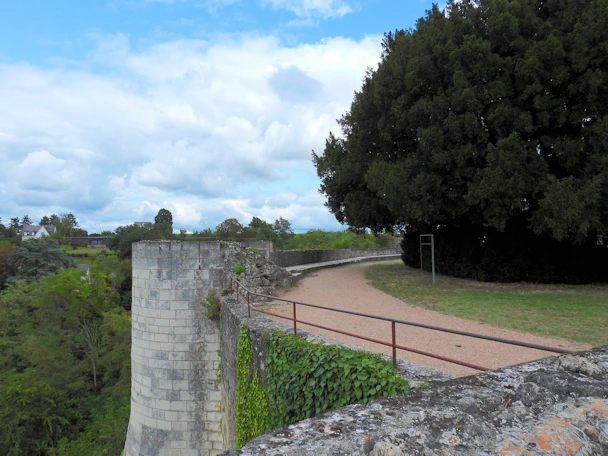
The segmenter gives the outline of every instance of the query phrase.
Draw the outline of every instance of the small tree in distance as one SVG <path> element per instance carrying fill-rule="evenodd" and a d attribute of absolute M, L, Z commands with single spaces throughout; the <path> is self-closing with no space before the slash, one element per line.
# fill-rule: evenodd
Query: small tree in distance
<path fill-rule="evenodd" d="M 165 238 L 170 238 L 173 232 L 173 228 L 172 213 L 168 210 L 162 207 L 157 214 L 154 219 L 155 230 L 156 230 Z"/>
<path fill-rule="evenodd" d="M 242 224 L 235 218 L 228 218 L 216 226 L 216 234 L 220 239 L 229 240 L 235 240 L 239 238 L 243 234 L 244 228 Z"/>

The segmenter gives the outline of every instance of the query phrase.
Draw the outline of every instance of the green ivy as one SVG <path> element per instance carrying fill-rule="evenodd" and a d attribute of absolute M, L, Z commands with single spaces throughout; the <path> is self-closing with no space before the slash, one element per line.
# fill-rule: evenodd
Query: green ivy
<path fill-rule="evenodd" d="M 254 366 L 250 342 L 247 327 L 240 331 L 237 358 L 236 424 L 236 444 L 239 449 L 249 440 L 264 433 L 349 404 L 366 404 L 379 397 L 396 395 L 408 390 L 408 382 L 399 376 L 390 363 L 371 353 L 355 351 L 344 347 L 315 344 L 295 336 L 291 336 L 276 332 L 266 336 L 265 341 L 268 351 L 266 366 L 265 385 L 263 385 Z"/>
<path fill-rule="evenodd" d="M 267 394 L 259 378 L 257 370 L 253 365 L 253 357 L 247 327 L 241 329 L 239 336 L 236 371 L 237 376 L 235 414 L 236 428 L 236 448 L 241 448 L 247 441 L 264 433 L 268 414 L 268 399 Z"/>
<path fill-rule="evenodd" d="M 353 403 L 366 404 L 380 396 L 393 396 L 408 390 L 408 382 L 399 376 L 391 364 L 376 355 L 352 350 L 344 347 L 315 344 L 295 336 L 289 336 L 279 333 L 274 333 L 267 339 L 268 349 L 266 384 L 268 392 L 270 413 L 268 421 L 268 429 L 274 429 Z"/>

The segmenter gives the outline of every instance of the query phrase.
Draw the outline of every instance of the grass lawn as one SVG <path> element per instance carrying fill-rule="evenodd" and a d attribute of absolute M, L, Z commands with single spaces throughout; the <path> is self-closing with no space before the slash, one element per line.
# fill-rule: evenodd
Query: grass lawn
<path fill-rule="evenodd" d="M 71 256 L 78 256 L 95 257 L 104 249 L 102 248 L 78 247 L 74 248 L 74 247 L 68 245 L 64 245 L 62 248 L 65 254 Z M 105 248 L 106 254 L 110 249 Z"/>
<path fill-rule="evenodd" d="M 65 254 L 69 256 L 73 259 L 76 264 L 86 264 L 90 265 L 94 260 L 101 252 L 103 249 L 108 255 L 113 255 L 116 253 L 106 248 L 100 248 L 78 247 L 74 248 L 68 245 L 63 245 L 62 248 Z"/>
<path fill-rule="evenodd" d="M 595 346 L 608 345 L 608 284 L 588 285 L 548 285 L 525 283 L 504 284 L 479 282 L 438 275 L 433 285 L 430 273 L 423 273 L 418 269 L 408 268 L 399 260 L 372 265 L 365 274 L 375 287 L 409 304 L 492 325 L 538 335 L 565 339 Z"/>

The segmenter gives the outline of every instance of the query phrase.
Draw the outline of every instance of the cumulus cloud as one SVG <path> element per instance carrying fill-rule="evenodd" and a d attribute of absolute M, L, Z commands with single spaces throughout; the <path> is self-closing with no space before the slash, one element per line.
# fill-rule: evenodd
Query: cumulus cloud
<path fill-rule="evenodd" d="M 290 11 L 300 17 L 308 18 L 313 17 L 317 17 L 325 19 L 342 17 L 354 11 L 353 7 L 346 0 L 259 0 L 259 3 L 264 6 L 269 6 L 275 9 L 280 9 Z M 242 0 L 132 0 L 133 4 L 145 5 L 158 3 L 163 4 L 173 4 L 187 2 L 193 3 L 197 6 L 206 8 L 212 12 L 216 11 L 220 8 L 240 2 Z"/>
<path fill-rule="evenodd" d="M 346 2 L 341 0 L 263 0 L 263 3 L 271 6 L 277 9 L 285 9 L 291 11 L 301 17 L 308 17 L 317 16 L 326 19 L 328 18 L 341 17 L 353 12 L 353 8 Z"/>
<path fill-rule="evenodd" d="M 272 36 L 223 36 L 209 40 L 181 39 L 140 47 L 133 46 L 125 35 L 95 36 L 96 46 L 80 61 L 59 63 L 47 68 L 26 63 L 0 62 L 0 206 L 3 219 L 29 212 L 34 218 L 51 212 L 71 211 L 79 215 L 82 223 L 94 230 L 113 229 L 119 224 L 152 219 L 161 206 L 173 211 L 176 228 L 203 229 L 233 215 L 245 222 L 254 215 L 273 220 L 281 215 L 302 229 L 335 223 L 317 193 L 318 183 L 310 159 L 311 149 L 322 150 L 328 131 L 337 129 L 335 121 L 351 104 L 353 91 L 359 88 L 366 68 L 376 64 L 380 50 L 380 37 L 367 37 L 359 41 L 337 38 L 288 48 Z"/>

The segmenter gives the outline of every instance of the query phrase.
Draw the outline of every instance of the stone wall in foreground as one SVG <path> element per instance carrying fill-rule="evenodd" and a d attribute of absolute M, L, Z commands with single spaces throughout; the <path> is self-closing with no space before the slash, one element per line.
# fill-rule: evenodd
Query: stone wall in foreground
<path fill-rule="evenodd" d="M 289 455 L 296 456 L 363 455 L 378 456 L 423 455 L 429 456 L 450 455 L 499 455 L 504 456 L 527 455 L 608 455 L 608 346 L 575 355 L 553 357 L 464 378 L 432 383 L 429 388 L 413 390 L 402 396 L 380 399 L 367 406 L 352 405 L 301 422 L 250 441 L 242 450 L 223 453 L 227 455 Z"/>
<path fill-rule="evenodd" d="M 257 312 L 252 312 L 249 316 L 243 297 L 237 302 L 235 293 L 224 295 L 222 302 L 221 325 L 221 372 L 224 413 L 224 419 L 222 427 L 226 448 L 234 448 L 236 432 L 234 408 L 236 401 L 236 363 L 239 334 L 242 327 L 248 326 L 254 365 L 261 379 L 265 380 L 267 360 L 267 351 L 264 341 L 264 335 L 276 331 L 293 334 L 293 328 L 276 322 Z M 401 376 L 407 379 L 410 385 L 414 387 L 434 381 L 444 381 L 452 378 L 449 374 L 413 364 L 399 359 L 397 368 Z M 342 343 L 313 334 L 298 330 L 298 335 L 313 343 L 343 346 L 348 346 Z M 348 347 L 354 350 L 361 351 L 366 351 L 359 347 Z M 279 454 L 292 455 L 289 451 Z M 389 361 L 389 357 L 381 356 Z"/>

